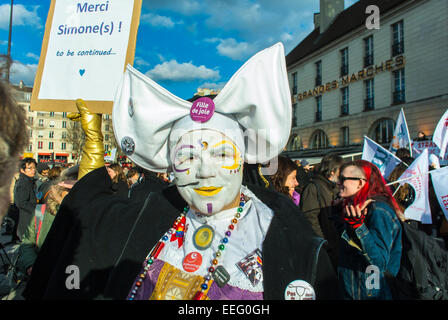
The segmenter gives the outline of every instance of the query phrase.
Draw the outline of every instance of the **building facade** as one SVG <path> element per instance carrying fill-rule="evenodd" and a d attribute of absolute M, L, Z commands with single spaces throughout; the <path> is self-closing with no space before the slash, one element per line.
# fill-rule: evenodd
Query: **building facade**
<path fill-rule="evenodd" d="M 338 148 L 362 144 L 364 135 L 386 146 L 391 141 L 396 118 L 403 107 L 412 139 L 416 137 L 418 132 L 423 131 L 427 136 L 431 136 L 440 118 L 448 107 L 448 20 L 446 16 L 448 9 L 448 0 L 386 0 L 370 1 L 361 0 L 344 10 L 344 1 L 320 0 L 320 13 L 315 15 L 315 29 L 294 49 L 286 57 L 288 73 L 291 87 L 293 110 L 292 134 L 287 149 L 293 150 Z M 366 10 L 373 2 L 378 10 L 379 29 L 369 28 L 367 24 L 374 18 Z"/>
<path fill-rule="evenodd" d="M 58 165 L 63 165 L 72 162 L 77 163 L 81 154 L 83 141 L 82 130 L 78 123 L 67 118 L 67 112 L 32 111 L 30 105 L 32 91 L 32 87 L 25 87 L 22 82 L 17 86 L 12 86 L 12 94 L 16 102 L 25 109 L 28 122 L 27 130 L 29 137 L 29 143 L 22 157 L 32 157 L 38 162 L 53 164 Z M 105 113 L 102 120 L 102 129 L 105 152 L 116 147 L 116 142 L 114 136 L 111 116 Z"/>

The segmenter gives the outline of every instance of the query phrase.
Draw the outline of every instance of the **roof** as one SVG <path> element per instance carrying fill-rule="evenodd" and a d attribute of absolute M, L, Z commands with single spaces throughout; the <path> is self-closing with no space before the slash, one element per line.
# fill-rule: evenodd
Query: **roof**
<path fill-rule="evenodd" d="M 368 6 L 373 4 L 379 7 L 380 15 L 409 0 L 378 0 L 374 1 L 370 0 L 360 0 L 340 13 L 334 20 L 324 33 L 320 34 L 320 28 L 316 28 L 301 42 L 286 56 L 286 64 L 289 66 L 343 36 L 355 29 L 365 24 L 366 17 L 369 15 L 365 13 L 367 5 Z"/>

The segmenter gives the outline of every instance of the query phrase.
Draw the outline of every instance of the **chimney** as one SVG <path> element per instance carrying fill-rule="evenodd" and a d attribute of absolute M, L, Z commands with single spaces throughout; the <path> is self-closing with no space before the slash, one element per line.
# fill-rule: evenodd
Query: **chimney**
<path fill-rule="evenodd" d="M 330 25 L 338 14 L 344 10 L 344 0 L 320 0 L 320 12 L 318 15 L 320 21 L 319 25 L 320 29 L 320 33 L 325 32 Z M 315 21 L 316 19 L 316 13 L 315 15 Z M 316 27 L 316 20 L 315 25 Z"/>
<path fill-rule="evenodd" d="M 320 13 L 314 13 L 314 29 L 315 29 L 320 27 Z"/>

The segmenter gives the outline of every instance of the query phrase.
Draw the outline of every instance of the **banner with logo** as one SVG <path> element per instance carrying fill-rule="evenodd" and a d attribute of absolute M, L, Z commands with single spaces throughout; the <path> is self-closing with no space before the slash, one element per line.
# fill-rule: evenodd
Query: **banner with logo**
<path fill-rule="evenodd" d="M 404 212 L 405 217 L 413 220 L 420 221 L 424 224 L 431 224 L 432 222 L 429 200 L 428 187 L 429 180 L 428 173 L 428 153 L 426 148 L 412 163 L 399 178 L 401 185 L 407 183 L 415 190 L 415 200 Z"/>
<path fill-rule="evenodd" d="M 439 203 L 444 213 L 447 220 L 448 220 L 448 166 L 440 169 L 436 170 L 430 172 L 435 193 L 437 197 Z"/>
<path fill-rule="evenodd" d="M 396 122 L 393 137 L 389 149 L 394 155 L 399 148 L 409 148 L 411 152 L 411 157 L 412 155 L 411 144 L 412 140 L 411 140 L 408 128 L 403 109 L 401 109 Z"/>
<path fill-rule="evenodd" d="M 448 148 L 445 152 L 445 156 L 444 154 L 443 158 L 438 155 L 440 155 L 440 151 L 439 147 L 432 141 L 430 140 L 427 140 L 423 141 L 413 141 L 412 144 L 412 152 L 414 157 L 418 156 L 420 154 L 426 149 L 428 150 L 428 154 L 431 155 L 435 155 L 439 158 L 439 162 L 441 166 L 445 166 L 448 165 Z"/>
<path fill-rule="evenodd" d="M 433 135 L 432 140 L 439 148 L 440 150 L 440 154 L 438 155 L 442 156 L 445 155 L 446 149 L 447 151 L 448 141 L 448 108 L 446 111 L 439 121 L 437 125 Z"/>
<path fill-rule="evenodd" d="M 388 150 L 378 144 L 368 137 L 364 136 L 364 142 L 362 155 L 362 159 L 370 162 L 376 165 L 379 169 L 384 178 L 387 179 L 396 166 L 402 162 L 401 160 Z"/>
<path fill-rule="evenodd" d="M 134 59 L 137 33 L 141 10 L 142 0 L 90 0 L 85 1 L 71 0 L 52 0 L 47 19 L 40 57 L 31 99 L 31 110 L 39 111 L 77 112 L 75 101 L 82 98 L 87 104 L 91 112 L 111 114 L 115 91 L 127 64 L 132 64 Z"/>

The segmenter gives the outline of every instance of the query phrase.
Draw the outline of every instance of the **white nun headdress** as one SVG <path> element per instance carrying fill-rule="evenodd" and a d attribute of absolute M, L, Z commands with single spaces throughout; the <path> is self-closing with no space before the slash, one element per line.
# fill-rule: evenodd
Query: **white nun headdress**
<path fill-rule="evenodd" d="M 286 68 L 284 49 L 281 42 L 259 52 L 252 57 L 234 74 L 214 100 L 214 112 L 210 120 L 203 122 L 194 122 L 190 114 L 193 103 L 177 97 L 128 64 L 116 93 L 112 113 L 115 136 L 123 152 L 136 164 L 151 171 L 165 172 L 171 167 L 170 150 L 182 133 L 201 128 L 218 130 L 230 136 L 242 152 L 244 161 L 248 163 L 264 163 L 277 156 L 287 144 L 290 134 L 292 113 L 291 106 L 291 99 Z"/>

